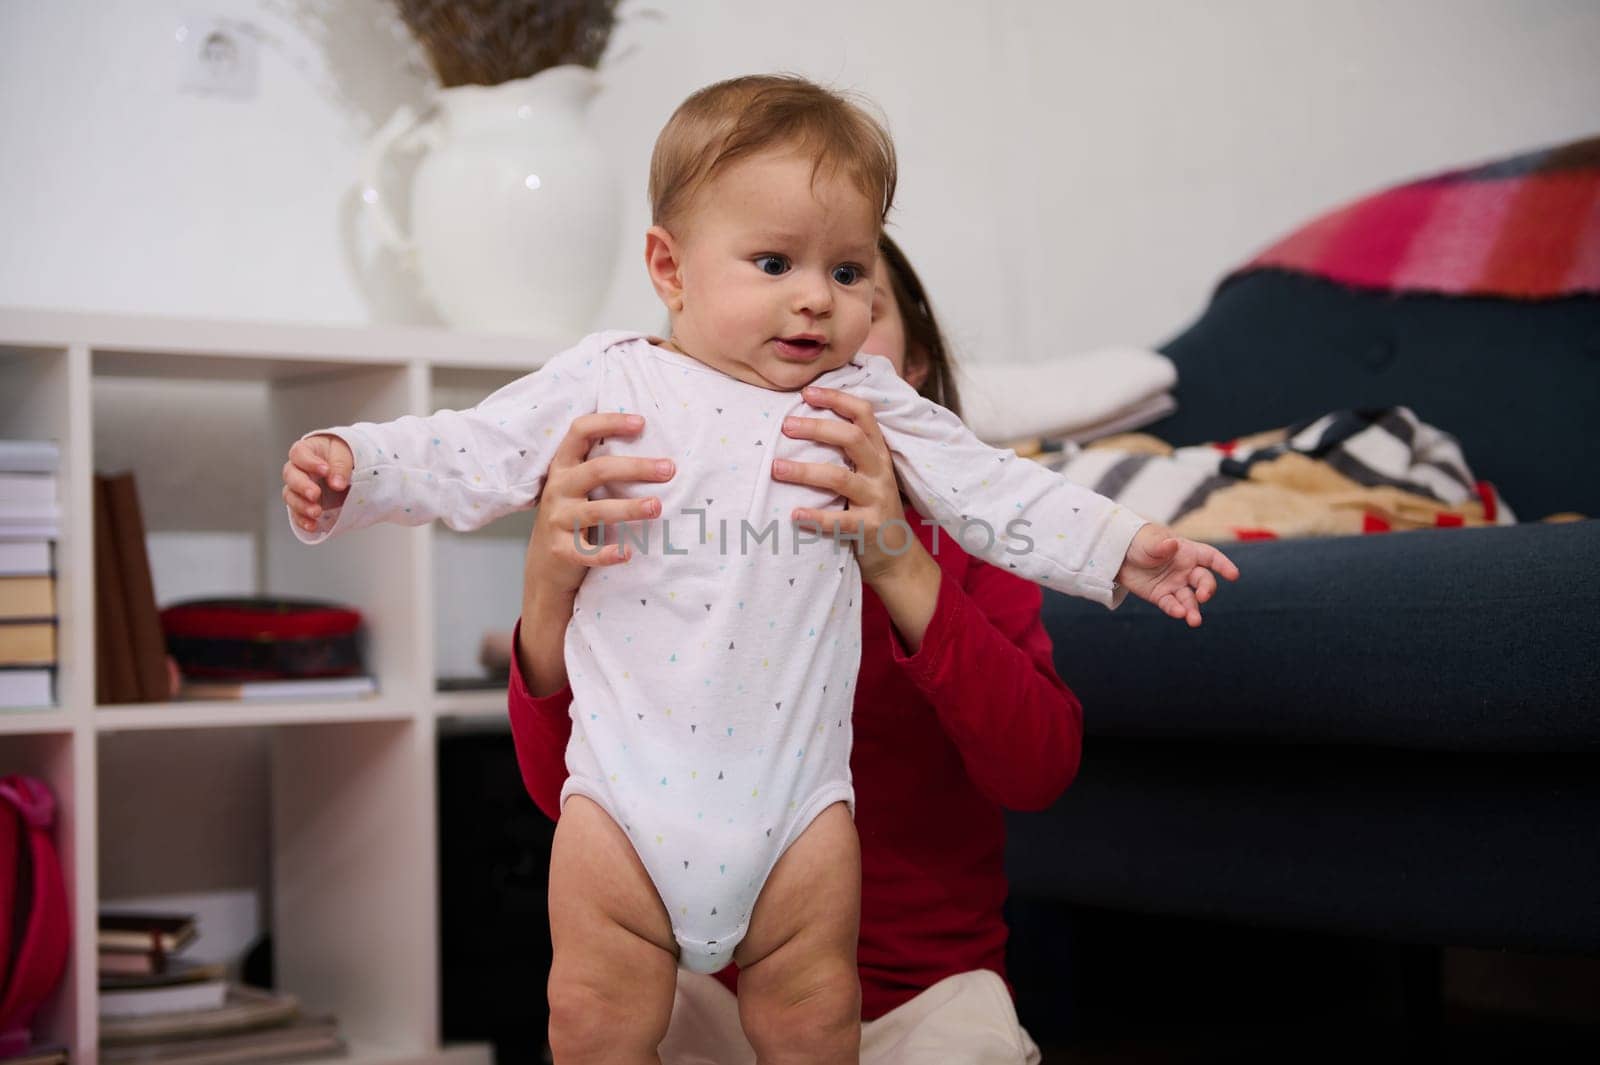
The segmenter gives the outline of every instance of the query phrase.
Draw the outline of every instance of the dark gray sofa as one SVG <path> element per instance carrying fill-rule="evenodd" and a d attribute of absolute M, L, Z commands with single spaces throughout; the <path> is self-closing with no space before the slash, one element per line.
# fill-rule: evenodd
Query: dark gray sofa
<path fill-rule="evenodd" d="M 1207 606 L 1205 626 L 1192 632 L 1133 600 L 1114 613 L 1046 591 L 1045 616 L 1060 673 L 1085 704 L 1086 754 L 1078 780 L 1050 811 L 1009 817 L 1008 863 L 1022 936 L 1029 936 L 1028 900 L 1434 946 L 1452 945 L 1600 954 L 1600 521 L 1228 545 L 1244 576 Z M 1177 445 L 1228 438 L 1341 409 L 1404 404 L 1458 437 L 1475 474 L 1494 483 L 1524 523 L 1561 510 L 1600 516 L 1600 433 L 1591 422 L 1600 401 L 1600 299 L 1539 303 L 1386 295 L 1268 270 L 1228 282 L 1198 322 L 1164 347 L 1179 369 L 1178 413 L 1149 430 Z M 1041 975 L 1016 973 L 1019 990 Z"/>

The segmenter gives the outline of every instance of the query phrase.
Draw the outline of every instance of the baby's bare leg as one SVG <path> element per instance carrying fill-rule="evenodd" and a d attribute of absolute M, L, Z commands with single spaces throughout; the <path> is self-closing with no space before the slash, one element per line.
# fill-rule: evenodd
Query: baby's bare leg
<path fill-rule="evenodd" d="M 571 796 L 564 805 L 553 842 L 549 886 L 549 912 L 554 957 L 548 987 L 551 1016 L 548 1035 L 556 1064 L 659 1065 L 657 1046 L 665 1035 L 672 1010 L 677 967 L 676 944 L 665 909 L 648 875 L 622 829 L 600 806 L 581 796 Z"/>
<path fill-rule="evenodd" d="M 780 859 L 758 897 L 747 934 L 734 955 L 740 966 L 738 999 L 741 1021 L 761 1065 L 856 1065 L 860 1056 L 860 989 L 856 958 L 860 902 L 860 855 L 858 838 L 846 806 L 839 802 L 821 813 Z"/>

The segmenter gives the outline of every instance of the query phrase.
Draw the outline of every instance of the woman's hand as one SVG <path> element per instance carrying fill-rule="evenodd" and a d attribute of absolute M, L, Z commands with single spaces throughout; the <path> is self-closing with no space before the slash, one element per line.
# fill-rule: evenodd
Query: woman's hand
<path fill-rule="evenodd" d="M 872 585 L 915 561 L 907 558 L 924 550 L 906 521 L 890 453 L 868 402 L 839 390 L 813 387 L 802 391 L 807 404 L 836 411 L 846 422 L 792 416 L 784 421 L 783 432 L 790 437 L 813 440 L 840 448 L 852 468 L 829 463 L 803 463 L 775 460 L 772 472 L 777 479 L 810 485 L 842 495 L 847 501 L 847 509 L 821 510 L 797 507 L 791 519 L 829 533 L 851 534 L 864 581 Z"/>
<path fill-rule="evenodd" d="M 926 551 L 905 518 L 891 456 L 868 402 L 838 390 L 812 387 L 802 391 L 807 404 L 833 410 L 848 421 L 793 417 L 786 419 L 783 428 L 786 435 L 834 445 L 843 451 L 852 468 L 830 463 L 800 463 L 780 460 L 773 463 L 774 478 L 831 490 L 847 499 L 847 510 L 796 508 L 791 519 L 829 533 L 851 534 L 864 582 L 880 597 L 908 652 L 916 653 L 936 609 L 941 576 L 938 562 Z"/>
<path fill-rule="evenodd" d="M 674 465 L 670 459 L 621 456 L 586 457 L 596 440 L 609 436 L 637 436 L 645 424 L 642 416 L 600 412 L 575 418 L 554 454 L 542 490 L 525 560 L 521 640 L 516 650 L 529 691 L 538 697 L 559 690 L 566 682 L 563 642 L 577 591 L 590 568 L 620 564 L 630 557 L 625 545 L 613 542 L 597 550 L 586 530 L 660 516 L 662 503 L 659 497 L 590 500 L 587 495 L 599 486 L 623 482 L 664 481 L 673 477 Z"/>

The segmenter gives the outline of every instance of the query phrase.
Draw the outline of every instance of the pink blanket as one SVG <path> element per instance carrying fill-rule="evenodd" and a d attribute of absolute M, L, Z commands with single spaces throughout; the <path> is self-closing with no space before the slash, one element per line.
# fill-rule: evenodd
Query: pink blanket
<path fill-rule="evenodd" d="M 1412 182 L 1367 197 L 1322 216 L 1266 249 L 1230 277 L 1265 267 L 1316 275 L 1347 285 L 1391 291 L 1538 299 L 1600 293 L 1600 136 Z"/>

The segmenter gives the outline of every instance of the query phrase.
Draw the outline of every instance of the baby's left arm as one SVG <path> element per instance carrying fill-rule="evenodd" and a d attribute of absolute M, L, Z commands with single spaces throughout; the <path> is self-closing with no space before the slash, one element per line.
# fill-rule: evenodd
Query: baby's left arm
<path fill-rule="evenodd" d="M 1130 591 L 1156 602 L 1169 592 L 1173 573 L 1151 580 L 1118 581 L 1157 566 L 1167 568 L 1197 559 L 1194 552 L 1157 559 L 1141 549 L 1136 569 L 1130 552 L 1138 535 L 1148 539 L 1159 530 L 1140 531 L 1149 523 L 1131 510 L 1007 449 L 994 448 L 981 441 L 954 414 L 920 395 L 898 376 L 886 358 L 866 356 L 866 377 L 848 385 L 849 392 L 867 399 L 893 457 L 899 483 L 918 508 L 941 525 L 941 535 L 955 536 L 964 550 L 1008 571 L 1061 592 L 1088 598 L 1114 609 Z M 1171 537 L 1161 529 L 1160 542 Z"/>

